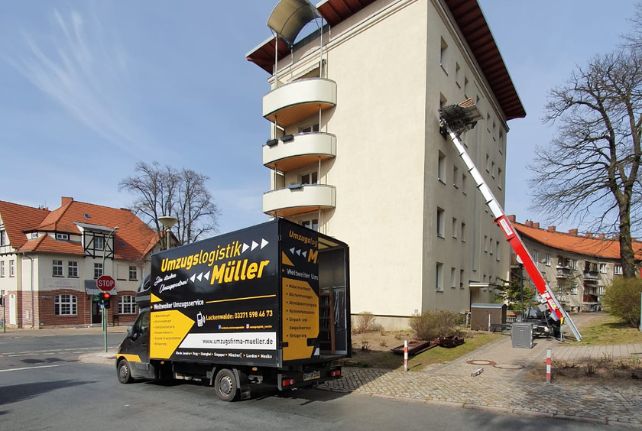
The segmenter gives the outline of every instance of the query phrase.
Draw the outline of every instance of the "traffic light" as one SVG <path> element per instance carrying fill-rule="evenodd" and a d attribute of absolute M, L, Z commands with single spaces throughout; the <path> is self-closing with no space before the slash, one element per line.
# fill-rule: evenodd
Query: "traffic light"
<path fill-rule="evenodd" d="M 107 292 L 101 292 L 99 296 L 99 300 L 98 303 L 105 308 L 110 308 L 110 302 L 111 294 Z"/>

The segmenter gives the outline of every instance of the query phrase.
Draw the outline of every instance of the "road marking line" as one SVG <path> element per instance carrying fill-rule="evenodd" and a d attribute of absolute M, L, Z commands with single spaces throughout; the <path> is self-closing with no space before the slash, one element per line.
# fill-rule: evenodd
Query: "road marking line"
<path fill-rule="evenodd" d="M 0 373 L 5 372 L 19 371 L 43 368 L 49 368 L 62 366 L 59 364 L 57 365 L 47 365 L 30 367 L 26 367 L 9 369 L 4 369 L 0 370 Z"/>

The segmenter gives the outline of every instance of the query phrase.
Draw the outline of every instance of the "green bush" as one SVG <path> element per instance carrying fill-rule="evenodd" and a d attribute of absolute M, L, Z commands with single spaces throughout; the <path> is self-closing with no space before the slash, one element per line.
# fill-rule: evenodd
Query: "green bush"
<path fill-rule="evenodd" d="M 428 311 L 418 316 L 414 316 L 410 322 L 410 326 L 415 332 L 418 339 L 429 341 L 438 337 L 443 337 L 456 335 L 461 337 L 462 333 L 458 326 L 461 319 L 458 313 L 447 311 Z"/>
<path fill-rule="evenodd" d="M 619 278 L 614 280 L 612 284 L 607 288 L 603 298 L 603 302 L 607 310 L 612 314 L 621 318 L 633 327 L 638 327 L 640 323 L 640 296 L 642 292 L 642 280 L 635 278 Z"/>

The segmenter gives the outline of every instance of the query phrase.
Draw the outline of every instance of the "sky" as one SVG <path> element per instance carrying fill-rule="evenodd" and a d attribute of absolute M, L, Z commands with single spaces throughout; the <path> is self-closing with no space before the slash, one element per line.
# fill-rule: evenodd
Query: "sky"
<path fill-rule="evenodd" d="M 271 35 L 265 23 L 276 0 L 242 0 L 231 2 L 200 0 L 181 2 L 165 0 L 114 1 L 45 0 L 37 2 L 0 2 L 0 180 L 0 199 L 35 206 L 58 207 L 62 196 L 71 196 L 78 200 L 118 207 L 129 207 L 134 197 L 118 189 L 119 181 L 132 174 L 137 161 L 157 162 L 179 168 L 189 168 L 209 176 L 208 185 L 220 209 L 219 232 L 225 232 L 267 220 L 261 211 L 262 194 L 270 188 L 268 170 L 261 163 L 261 147 L 269 135 L 269 123 L 261 117 L 261 99 L 268 89 L 266 72 L 246 60 L 244 55 Z M 586 62 L 593 55 L 610 50 L 620 42 L 619 35 L 629 29 L 635 1 L 608 2 L 593 0 L 539 1 L 481 0 L 481 5 L 528 116 L 509 122 L 506 180 L 506 211 L 517 215 L 519 221 L 546 219 L 531 208 L 528 168 L 538 145 L 547 145 L 556 130 L 541 121 L 548 91 L 568 78 L 573 68 Z"/>

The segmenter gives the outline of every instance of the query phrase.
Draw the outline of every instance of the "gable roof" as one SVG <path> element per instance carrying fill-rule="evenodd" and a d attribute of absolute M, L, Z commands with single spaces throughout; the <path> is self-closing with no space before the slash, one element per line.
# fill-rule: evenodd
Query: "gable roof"
<path fill-rule="evenodd" d="M 10 202 L 4 201 L 0 201 L 0 215 L 10 243 L 15 249 L 19 249 L 27 240 L 24 231 L 32 227 L 41 223 L 49 214 L 49 210 L 31 207 Z"/>
<path fill-rule="evenodd" d="M 470 49 L 482 72 L 489 84 L 507 120 L 526 117 L 526 113 L 490 29 L 477 0 L 442 0 L 450 12 Z M 373 0 L 323 0 L 318 4 L 317 9 L 329 25 L 334 26 L 347 19 L 375 1 Z M 271 37 L 246 55 L 246 59 L 254 63 L 269 73 L 273 73 L 275 54 L 275 38 Z M 278 44 L 278 57 L 283 58 L 290 53 L 290 49 L 284 41 Z"/>
<path fill-rule="evenodd" d="M 56 232 L 74 234 L 80 234 L 83 230 L 92 230 L 92 226 L 96 227 L 95 231 L 104 232 L 106 228 L 110 231 L 116 229 L 115 238 L 115 258 L 119 260 L 141 260 L 152 250 L 159 240 L 157 233 L 148 226 L 139 218 L 129 210 L 75 201 L 71 198 L 63 198 L 61 206 L 53 211 L 43 210 L 38 210 L 20 205 L 0 201 L 0 214 L 3 218 L 8 232 L 10 227 L 13 234 L 11 241 L 12 246 L 21 252 L 52 253 L 84 255 L 84 251 L 79 243 L 58 240 L 48 235 L 41 235 L 38 239 L 27 240 L 25 232 Z M 33 217 L 33 210 L 40 211 L 40 217 Z M 9 223 L 5 218 L 6 207 L 14 211 L 7 211 Z"/>
<path fill-rule="evenodd" d="M 619 241 L 611 239 L 604 239 L 593 237 L 580 236 L 574 234 L 542 229 L 534 226 L 513 222 L 515 228 L 522 237 L 526 237 L 548 247 L 568 252 L 596 258 L 613 259 L 620 259 L 620 250 Z M 637 241 L 633 243 L 633 247 L 636 260 L 642 260 L 642 243 Z"/>

